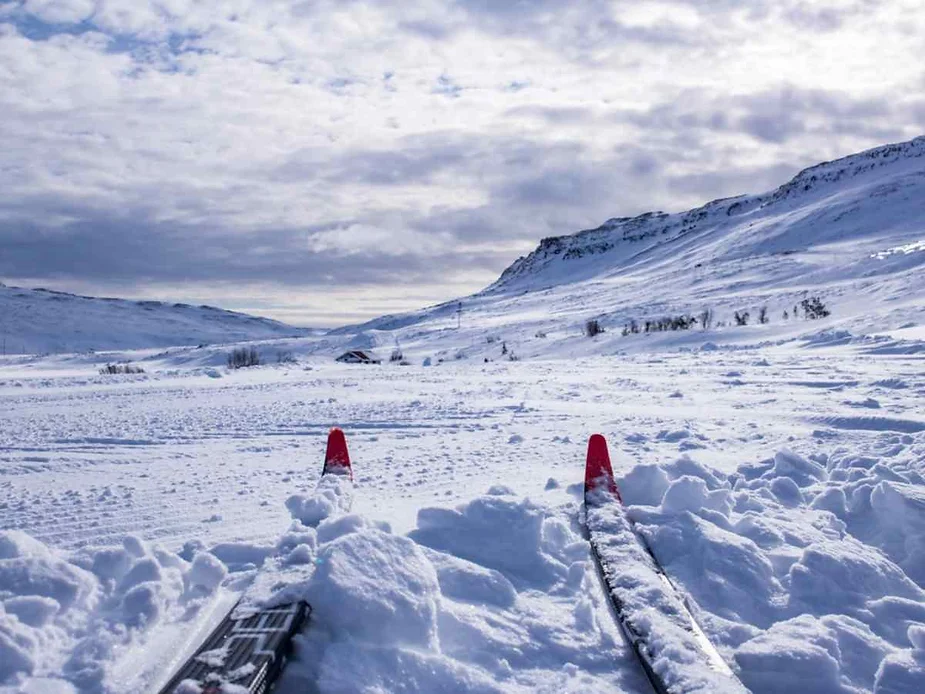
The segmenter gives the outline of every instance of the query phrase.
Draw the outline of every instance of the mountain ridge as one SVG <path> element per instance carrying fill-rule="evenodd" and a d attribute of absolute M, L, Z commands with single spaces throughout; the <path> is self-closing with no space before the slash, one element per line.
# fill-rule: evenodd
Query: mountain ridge
<path fill-rule="evenodd" d="M 309 335 L 316 331 L 292 326 L 270 319 L 210 306 L 147 300 L 133 300 L 111 297 L 95 297 L 42 288 L 27 288 L 7 285 L 0 282 L 0 339 L 5 354 L 94 351 L 166 347 L 244 341 Z"/>

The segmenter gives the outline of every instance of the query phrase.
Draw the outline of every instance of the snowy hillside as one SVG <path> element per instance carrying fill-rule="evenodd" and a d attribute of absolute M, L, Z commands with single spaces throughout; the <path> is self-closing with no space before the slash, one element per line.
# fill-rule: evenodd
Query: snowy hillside
<path fill-rule="evenodd" d="M 208 343 L 222 343 L 290 336 L 305 335 L 311 331 L 270 320 L 207 306 L 89 297 L 42 289 L 27 289 L 0 285 L 0 340 L 5 341 L 5 354 L 63 353 L 96 350 L 135 349 Z"/>
<path fill-rule="evenodd" d="M 782 187 L 764 194 L 718 200 L 677 215 L 655 212 L 632 218 L 611 219 L 598 228 L 571 235 L 544 239 L 532 253 L 517 260 L 487 290 L 461 300 L 460 333 L 454 335 L 460 304 L 455 301 L 413 313 L 386 317 L 339 332 L 359 346 L 391 345 L 397 340 L 404 346 L 438 350 L 462 343 L 462 356 L 500 356 L 497 349 L 485 347 L 478 327 L 488 326 L 520 356 L 557 356 L 647 350 L 708 342 L 753 343 L 788 340 L 829 328 L 858 336 L 922 323 L 925 313 L 925 136 L 905 143 L 889 145 L 806 169 Z M 704 310 L 714 311 L 709 332 L 698 321 L 686 336 L 657 334 L 621 336 L 623 326 L 635 319 L 642 328 L 646 321 L 682 315 L 698 316 Z M 825 320 L 807 322 L 800 302 L 817 296 L 832 314 Z M 579 340 L 587 319 L 598 319 L 606 332 L 593 341 Z M 734 313 L 749 312 L 748 327 L 735 326 Z M 767 323 L 756 325 L 761 308 L 767 308 Z"/>

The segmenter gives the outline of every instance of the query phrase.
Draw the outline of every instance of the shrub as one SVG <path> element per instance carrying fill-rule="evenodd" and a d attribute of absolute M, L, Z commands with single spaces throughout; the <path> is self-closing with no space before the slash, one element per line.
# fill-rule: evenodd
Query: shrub
<path fill-rule="evenodd" d="M 128 363 L 120 364 L 113 364 L 109 363 L 98 371 L 103 375 L 130 374 L 140 374 L 145 373 L 144 369 L 139 366 L 134 366 Z"/>
<path fill-rule="evenodd" d="M 282 364 L 287 364 L 296 363 L 296 360 L 291 351 L 277 351 L 277 363 Z"/>
<path fill-rule="evenodd" d="M 709 329 L 712 325 L 714 317 L 713 310 L 711 309 L 706 309 L 701 312 L 699 317 L 701 328 L 705 330 Z"/>
<path fill-rule="evenodd" d="M 769 322 L 768 315 L 768 310 L 766 306 L 764 306 L 759 309 L 759 314 L 758 319 L 760 324 L 765 324 Z"/>
<path fill-rule="evenodd" d="M 228 368 L 233 369 L 255 366 L 260 364 L 259 354 L 256 348 L 252 347 L 248 348 L 240 347 L 242 348 L 235 348 L 232 352 L 228 354 L 227 361 Z"/>
<path fill-rule="evenodd" d="M 390 362 L 399 362 L 403 361 L 404 357 L 401 349 L 396 347 L 392 352 L 390 356 Z"/>
<path fill-rule="evenodd" d="M 750 315 L 748 311 L 741 311 L 743 312 L 736 311 L 734 314 L 734 319 L 737 326 L 744 326 L 748 325 L 748 321 Z"/>
<path fill-rule="evenodd" d="M 589 319 L 585 325 L 585 332 L 588 337 L 593 337 L 597 335 L 605 332 L 604 328 L 600 324 L 599 319 Z"/>
<path fill-rule="evenodd" d="M 547 337 L 547 333 L 543 331 L 537 331 L 535 335 L 535 337 L 540 339 L 544 339 Z"/>
<path fill-rule="evenodd" d="M 800 305 L 803 309 L 805 318 L 813 320 L 829 316 L 831 313 L 819 297 L 810 297 L 810 298 L 802 300 Z"/>

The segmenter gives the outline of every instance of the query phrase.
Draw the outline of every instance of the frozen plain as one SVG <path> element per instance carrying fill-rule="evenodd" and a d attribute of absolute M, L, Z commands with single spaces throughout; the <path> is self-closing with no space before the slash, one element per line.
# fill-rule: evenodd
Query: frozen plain
<path fill-rule="evenodd" d="M 329 589 L 333 603 L 352 599 L 360 614 L 320 609 L 289 673 L 292 692 L 307 681 L 330 683 L 318 691 L 646 691 L 610 619 L 577 524 L 585 441 L 596 430 L 608 435 L 626 499 L 668 569 L 695 599 L 708 632 L 754 692 L 783 691 L 814 676 L 813 692 L 916 691 L 924 673 L 912 640 L 924 621 L 925 475 L 925 371 L 921 355 L 876 354 L 856 345 L 795 342 L 780 346 L 534 361 L 368 367 L 339 365 L 318 358 L 233 372 L 216 368 L 166 369 L 139 376 L 102 377 L 81 363 L 7 364 L 0 377 L 4 414 L 0 518 L 4 588 L 4 673 L 13 691 L 33 677 L 32 691 L 104 691 L 153 683 L 180 634 L 205 619 L 210 605 L 270 554 L 291 523 L 285 500 L 315 488 L 327 427 L 341 424 L 348 434 L 358 482 L 350 530 L 385 545 L 367 553 L 401 565 L 416 557 L 434 581 L 400 575 Z M 188 563 L 200 545 L 227 566 L 195 582 Z M 383 600 L 402 615 L 403 631 L 368 603 Z M 121 542 L 132 536 L 126 558 L 97 550 Z M 125 595 L 140 584 L 153 588 L 139 606 Z M 343 665 L 364 652 L 361 675 Z M 132 580 L 124 579 L 137 563 L 148 567 Z M 461 507 L 451 515 L 426 509 Z M 315 540 L 313 556 L 327 545 Z"/>

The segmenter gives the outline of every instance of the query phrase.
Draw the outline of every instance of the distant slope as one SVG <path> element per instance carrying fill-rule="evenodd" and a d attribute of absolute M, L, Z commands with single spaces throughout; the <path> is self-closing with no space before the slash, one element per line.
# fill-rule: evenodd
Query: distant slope
<path fill-rule="evenodd" d="M 337 332 L 370 345 L 436 346 L 471 343 L 464 356 L 496 355 L 496 349 L 484 347 L 486 330 L 518 345 L 518 355 L 577 354 L 682 344 L 701 345 L 705 339 L 787 339 L 826 327 L 866 334 L 925 323 L 925 136 L 907 142 L 888 145 L 808 168 L 784 185 L 768 193 L 717 200 L 684 213 L 651 212 L 634 218 L 614 218 L 595 229 L 542 240 L 533 252 L 516 260 L 490 287 L 462 300 L 461 333 L 456 331 L 457 300 L 411 313 L 389 316 Z M 646 340 L 620 339 L 619 333 L 628 321 L 696 313 L 713 308 L 717 322 L 731 324 L 734 311 L 750 311 L 752 319 L 747 331 L 727 330 L 706 336 L 698 329 L 679 341 L 649 334 Z M 808 296 L 818 296 L 832 308 L 832 318 L 822 321 L 792 320 L 792 307 Z M 598 318 L 608 333 L 596 340 L 573 343 L 588 318 Z M 772 325 L 753 326 L 759 308 L 766 306 Z"/>
<path fill-rule="evenodd" d="M 0 348 L 4 343 L 6 354 L 76 352 L 221 343 L 292 336 L 309 335 L 312 331 L 291 326 L 272 320 L 205 306 L 89 297 L 41 289 L 25 289 L 0 285 Z"/>
<path fill-rule="evenodd" d="M 851 244 L 858 248 L 886 249 L 907 239 L 925 240 L 925 136 L 908 142 L 884 146 L 806 169 L 787 183 L 770 193 L 717 200 L 682 214 L 647 213 L 637 217 L 611 219 L 598 228 L 571 235 L 545 238 L 533 253 L 514 262 L 486 292 L 493 293 L 535 289 L 597 277 L 612 277 L 665 262 L 692 268 L 721 264 L 751 258 L 788 256 L 838 244 Z M 763 280 L 772 286 L 802 273 L 794 267 L 786 273 L 767 272 Z"/>

